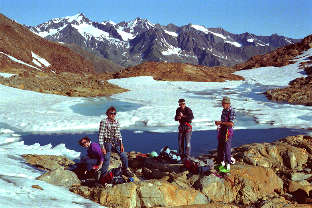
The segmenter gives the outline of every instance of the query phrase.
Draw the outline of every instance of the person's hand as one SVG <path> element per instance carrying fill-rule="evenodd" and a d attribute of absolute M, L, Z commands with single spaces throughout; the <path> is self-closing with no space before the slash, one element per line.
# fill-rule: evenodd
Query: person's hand
<path fill-rule="evenodd" d="M 120 148 L 121 152 L 124 152 L 124 148 L 123 143 L 121 143 L 121 147 Z"/>
<path fill-rule="evenodd" d="M 215 121 L 215 125 L 219 126 L 220 124 L 221 126 L 222 121 Z"/>
<path fill-rule="evenodd" d="M 96 169 L 96 171 L 98 171 L 102 168 L 102 164 L 100 164 Z"/>
<path fill-rule="evenodd" d="M 179 115 L 181 117 L 183 117 L 183 113 L 181 111 Z"/>
<path fill-rule="evenodd" d="M 103 148 L 101 149 L 103 154 L 105 155 L 106 154 L 106 150 L 107 149 Z"/>

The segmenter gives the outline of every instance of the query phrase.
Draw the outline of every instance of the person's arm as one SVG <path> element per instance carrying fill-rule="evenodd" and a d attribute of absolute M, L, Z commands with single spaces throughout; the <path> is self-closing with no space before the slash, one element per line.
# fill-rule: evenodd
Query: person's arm
<path fill-rule="evenodd" d="M 192 111 L 190 108 L 187 108 L 185 116 L 184 114 L 183 117 L 186 122 L 191 123 L 193 118 L 194 118 Z"/>
<path fill-rule="evenodd" d="M 233 127 L 234 123 L 231 121 L 227 122 L 223 122 L 221 121 L 220 125 L 223 125 L 229 127 Z"/>
<path fill-rule="evenodd" d="M 107 128 L 105 124 L 105 122 L 103 119 L 100 123 L 99 132 L 99 138 L 98 138 L 101 149 L 104 155 L 105 153 L 106 155 L 106 151 L 104 143 L 104 139 L 107 135 Z"/>
<path fill-rule="evenodd" d="M 215 121 L 215 125 L 220 126 L 222 122 L 223 121 Z"/>
<path fill-rule="evenodd" d="M 229 121 L 225 122 L 226 121 L 216 121 L 215 124 L 218 125 L 222 125 L 228 127 L 233 127 L 234 125 L 234 120 L 236 119 L 236 115 L 234 110 L 231 110 L 230 113 L 229 117 Z"/>
<path fill-rule="evenodd" d="M 98 162 L 98 167 L 95 169 L 97 170 L 101 169 L 104 161 L 104 156 L 101 149 L 100 145 L 96 144 L 95 144 L 93 145 L 92 146 L 92 151 L 96 154 L 96 158 L 97 157 L 99 161 Z"/>
<path fill-rule="evenodd" d="M 178 108 L 176 111 L 175 117 L 175 121 L 179 121 L 181 118 L 180 113 Z"/>
<path fill-rule="evenodd" d="M 229 121 L 227 122 L 223 122 L 223 126 L 224 125 L 228 127 L 233 127 L 234 126 L 234 122 L 236 118 L 236 114 L 234 110 L 232 109 L 231 109 L 229 117 Z"/>

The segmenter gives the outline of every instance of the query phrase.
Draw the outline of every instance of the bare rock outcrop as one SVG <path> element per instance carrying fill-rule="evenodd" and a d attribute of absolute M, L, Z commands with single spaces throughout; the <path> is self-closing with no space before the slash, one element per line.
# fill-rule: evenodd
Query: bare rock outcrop
<path fill-rule="evenodd" d="M 177 81 L 186 81 L 209 82 L 222 82 L 228 80 L 243 80 L 243 77 L 231 73 L 235 71 L 235 70 L 229 67 L 211 67 L 195 65 L 180 63 L 175 63 L 153 62 L 145 62 L 133 67 L 129 67 L 113 75 L 114 78 L 121 78 L 141 76 L 153 76 L 154 80 Z"/>

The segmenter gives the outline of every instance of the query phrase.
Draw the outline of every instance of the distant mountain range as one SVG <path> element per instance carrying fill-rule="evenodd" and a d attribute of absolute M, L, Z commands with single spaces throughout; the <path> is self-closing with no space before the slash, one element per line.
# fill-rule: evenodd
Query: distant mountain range
<path fill-rule="evenodd" d="M 165 26 L 154 24 L 145 19 L 137 18 L 128 22 L 115 23 L 111 21 L 97 22 L 93 22 L 80 13 L 76 15 L 62 18 L 56 18 L 49 21 L 33 27 L 28 27 L 31 31 L 49 40 L 78 46 L 98 56 L 111 60 L 111 61 L 124 67 L 133 66 L 146 61 L 173 62 L 190 63 L 190 64 L 212 66 L 231 66 L 246 61 L 251 57 L 260 54 L 265 54 L 277 48 L 301 41 L 274 34 L 270 36 L 258 36 L 250 33 L 236 34 L 228 32 L 221 28 L 207 28 L 203 26 L 191 24 L 185 25 L 180 27 L 173 24 Z"/>

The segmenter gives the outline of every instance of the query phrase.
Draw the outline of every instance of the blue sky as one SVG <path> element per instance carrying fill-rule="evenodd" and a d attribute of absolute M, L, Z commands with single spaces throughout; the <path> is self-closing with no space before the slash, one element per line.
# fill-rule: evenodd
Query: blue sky
<path fill-rule="evenodd" d="M 201 25 L 208 27 L 221 27 L 230 32 L 237 34 L 247 32 L 253 33 L 257 35 L 270 35 L 275 33 L 289 37 L 296 38 L 303 38 L 312 33 L 312 0 L 88 0 L 53 0 L 49 1 L 37 0 L 0 0 L 0 12 L 6 16 L 22 24 L 33 26 L 57 17 L 71 16 L 81 12 L 85 14 L 90 20 L 100 22 L 106 20 L 111 20 L 115 22 L 128 21 L 138 17 L 145 18 L 154 23 L 158 23 L 164 25 L 171 23 L 181 26 L 189 23 Z"/>

